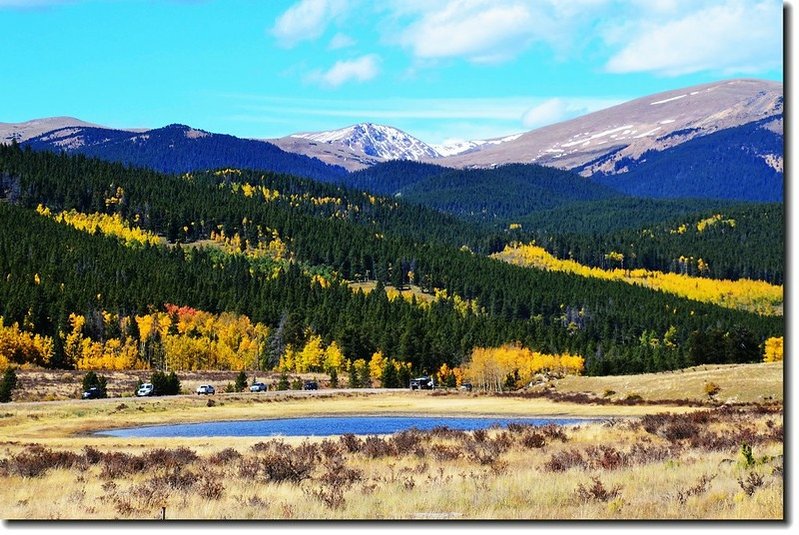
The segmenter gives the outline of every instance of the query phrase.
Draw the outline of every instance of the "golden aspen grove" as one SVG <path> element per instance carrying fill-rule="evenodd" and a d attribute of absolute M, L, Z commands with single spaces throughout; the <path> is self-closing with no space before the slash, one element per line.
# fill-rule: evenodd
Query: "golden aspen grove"
<path fill-rule="evenodd" d="M 469 360 L 464 367 L 462 375 L 476 386 L 484 390 L 490 390 L 494 391 L 513 390 L 526 385 L 532 381 L 537 374 L 543 373 L 550 376 L 560 376 L 568 374 L 579 375 L 584 371 L 584 359 L 580 356 L 568 354 L 561 354 L 555 355 L 536 352 L 516 344 L 507 344 L 496 348 L 475 348 L 472 352 Z"/>
<path fill-rule="evenodd" d="M 630 284 L 638 285 L 674 294 L 698 301 L 710 303 L 729 308 L 740 309 L 766 315 L 782 315 L 783 297 L 784 291 L 782 285 L 775 285 L 762 281 L 743 279 L 733 281 L 713 279 L 639 269 L 624 269 L 620 268 L 604 269 L 582 265 L 572 260 L 565 260 L 556 258 L 543 248 L 533 244 L 510 244 L 501 252 L 492 256 L 504 261 L 519 265 L 554 271 L 560 271 L 598 279 L 621 281 Z M 618 254 L 608 253 L 609 259 L 619 262 L 624 258 Z M 710 222 L 718 221 L 718 218 L 710 218 Z M 711 223 L 705 222 L 703 229 Z M 702 258 L 697 261 L 702 266 Z"/>

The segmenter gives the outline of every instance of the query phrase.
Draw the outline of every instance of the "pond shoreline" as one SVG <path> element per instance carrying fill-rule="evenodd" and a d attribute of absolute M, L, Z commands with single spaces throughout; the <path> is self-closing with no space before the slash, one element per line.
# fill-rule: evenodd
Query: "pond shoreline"
<path fill-rule="evenodd" d="M 541 416 L 487 415 L 466 415 L 450 414 L 446 415 L 396 414 L 382 413 L 357 415 L 310 415 L 291 418 L 279 417 L 245 420 L 241 419 L 208 421 L 176 424 L 160 424 L 108 429 L 92 432 L 93 436 L 124 438 L 202 438 L 237 437 L 259 437 L 270 438 L 286 436 L 305 437 L 339 436 L 344 434 L 369 435 L 388 435 L 411 429 L 428 430 L 438 426 L 468 431 L 476 429 L 488 429 L 496 426 L 503 427 L 516 423 L 523 425 L 540 426 L 552 424 L 562 426 L 577 425 L 606 420 L 606 418 L 545 415 Z M 291 424 L 298 424 L 301 429 L 315 431 L 311 433 L 296 433 Z M 195 434 L 195 429 L 204 427 L 208 434 Z M 367 423 L 376 427 L 376 431 L 362 428 Z M 256 430 L 263 430 L 263 434 L 252 434 Z"/>

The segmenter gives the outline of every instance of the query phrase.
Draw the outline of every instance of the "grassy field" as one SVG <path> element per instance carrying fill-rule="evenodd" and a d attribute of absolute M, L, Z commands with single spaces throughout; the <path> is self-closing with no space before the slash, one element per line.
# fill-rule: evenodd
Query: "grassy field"
<path fill-rule="evenodd" d="M 413 285 L 409 285 L 400 290 L 396 290 L 396 288 L 390 285 L 386 285 L 387 290 L 396 291 L 406 299 L 409 300 L 414 296 L 418 302 L 431 302 L 434 300 L 434 296 L 429 293 L 425 293 L 419 286 Z M 353 282 L 349 283 L 349 287 L 354 291 L 361 291 L 366 295 L 376 287 L 376 281 L 368 281 L 366 282 Z"/>
<path fill-rule="evenodd" d="M 613 400 L 636 394 L 647 400 L 667 400 L 671 399 L 708 400 L 705 387 L 709 383 L 715 383 L 720 389 L 715 398 L 721 402 L 740 403 L 763 402 L 775 400 L 783 401 L 783 378 L 784 368 L 782 362 L 768 363 L 725 365 L 708 365 L 667 372 L 653 373 L 630 376 L 612 376 L 596 377 L 568 376 L 554 381 L 553 386 L 557 392 L 587 392 Z"/>
<path fill-rule="evenodd" d="M 560 393 L 590 392 L 603 402 L 558 402 L 548 398 L 456 392 L 367 391 L 269 392 L 145 399 L 132 398 L 85 401 L 17 402 L 0 406 L 0 517 L 5 518 L 159 518 L 165 507 L 167 519 L 194 518 L 296 519 L 301 518 L 438 518 L 613 519 L 637 518 L 778 519 L 783 518 L 783 430 L 781 365 L 755 365 L 699 368 L 681 373 L 687 391 L 656 379 L 669 374 L 608 378 L 567 378 L 554 383 Z M 116 438 L 91 435 L 97 429 L 174 422 L 323 415 L 379 414 L 565 416 L 597 417 L 594 422 L 571 428 L 532 428 L 524 426 L 478 432 L 443 430 L 406 432 L 384 437 L 276 438 Z M 720 385 L 719 403 L 736 397 L 740 403 L 701 408 L 676 404 L 617 404 L 603 397 L 607 389 L 617 390 L 619 399 L 633 391 L 646 400 L 708 397 L 691 389 L 709 379 Z M 762 376 L 763 395 L 751 381 L 728 382 L 739 376 Z M 771 395 L 777 402 L 756 398 Z"/>

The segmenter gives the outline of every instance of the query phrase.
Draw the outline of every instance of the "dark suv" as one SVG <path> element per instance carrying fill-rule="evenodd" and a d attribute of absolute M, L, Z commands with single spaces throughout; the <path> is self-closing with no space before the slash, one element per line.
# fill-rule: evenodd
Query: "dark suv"
<path fill-rule="evenodd" d="M 428 389 L 432 390 L 435 386 L 432 378 L 428 376 L 416 378 L 410 381 L 410 390 L 423 389 Z"/>
<path fill-rule="evenodd" d="M 317 390 L 318 388 L 318 383 L 312 380 L 308 380 L 304 382 L 303 386 L 303 390 Z"/>
<path fill-rule="evenodd" d="M 98 399 L 106 397 L 106 393 L 98 387 L 94 386 L 95 387 L 91 387 L 82 394 L 82 399 Z"/>

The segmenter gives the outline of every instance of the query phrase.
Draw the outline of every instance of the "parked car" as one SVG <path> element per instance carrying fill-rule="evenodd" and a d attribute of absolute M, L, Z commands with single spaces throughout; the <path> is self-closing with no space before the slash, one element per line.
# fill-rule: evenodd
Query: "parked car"
<path fill-rule="evenodd" d="M 318 388 L 318 384 L 316 381 L 310 380 L 306 380 L 303 385 L 303 390 L 317 390 Z"/>
<path fill-rule="evenodd" d="M 410 380 L 410 386 L 411 390 L 422 389 L 433 389 L 435 385 L 432 377 L 425 376 Z"/>
<path fill-rule="evenodd" d="M 253 383 L 250 387 L 250 391 L 253 392 L 262 392 L 267 390 L 265 383 L 261 382 L 255 382 L 257 383 Z"/>
<path fill-rule="evenodd" d="M 211 385 L 201 385 L 197 388 L 196 393 L 198 395 L 204 394 L 207 395 L 211 395 L 215 394 L 215 390 L 213 386 Z"/>
<path fill-rule="evenodd" d="M 82 399 L 97 399 L 105 397 L 103 392 L 100 388 L 96 387 L 91 387 L 82 394 Z"/>
<path fill-rule="evenodd" d="M 470 392 L 472 391 L 473 387 L 473 385 L 472 384 L 467 382 L 468 383 L 465 383 L 461 384 L 460 389 L 463 390 Z"/>
<path fill-rule="evenodd" d="M 150 396 L 154 395 L 154 387 L 152 383 L 143 383 L 136 392 L 136 396 L 142 397 L 145 396 Z"/>

